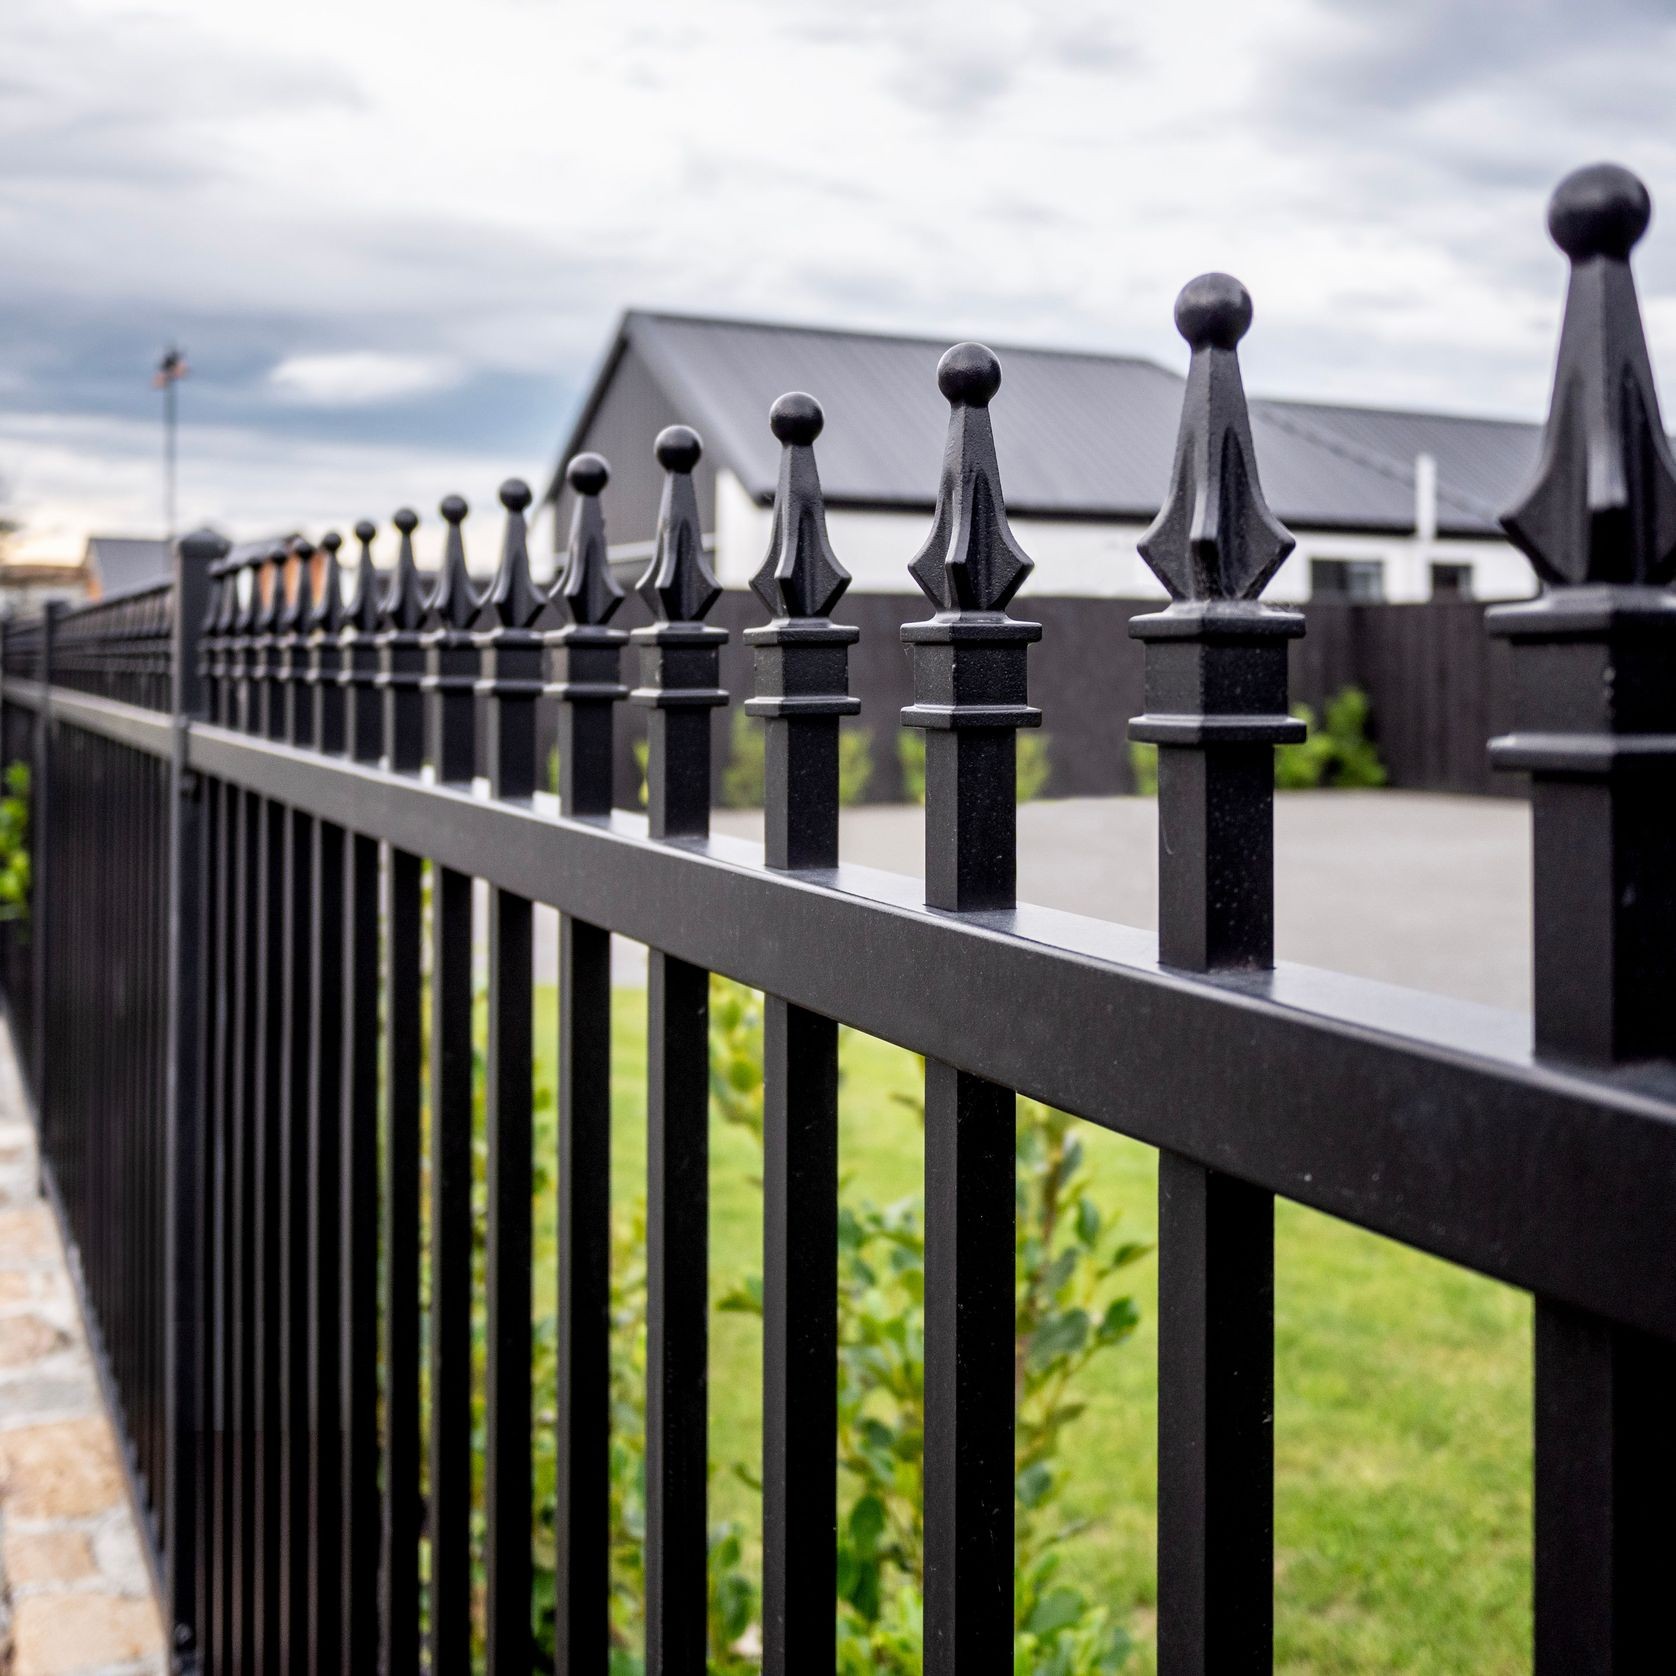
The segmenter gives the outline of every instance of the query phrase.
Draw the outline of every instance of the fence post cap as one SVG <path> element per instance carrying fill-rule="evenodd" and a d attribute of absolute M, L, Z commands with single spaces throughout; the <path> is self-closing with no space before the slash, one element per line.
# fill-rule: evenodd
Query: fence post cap
<path fill-rule="evenodd" d="M 1241 282 L 1226 273 L 1211 272 L 1199 276 L 1182 287 L 1175 304 L 1174 317 L 1178 331 L 1193 349 L 1212 347 L 1232 351 L 1248 332 L 1254 316 L 1251 295 Z"/>
<path fill-rule="evenodd" d="M 1652 205 L 1648 189 L 1634 173 L 1620 165 L 1604 162 L 1584 166 L 1567 175 L 1555 188 L 1548 207 L 1548 227 L 1555 244 L 1574 262 L 1602 255 L 1625 261 L 1650 224 Z"/>
<path fill-rule="evenodd" d="M 198 563 L 216 563 L 225 558 L 231 549 L 231 542 L 218 531 L 208 527 L 204 527 L 181 536 L 176 544 L 181 556 Z"/>
<path fill-rule="evenodd" d="M 812 445 L 825 424 L 820 402 L 804 392 L 789 392 L 776 399 L 770 411 L 770 429 L 782 444 L 782 458 L 774 502 L 772 529 L 766 557 L 749 584 L 773 618 L 825 618 L 848 586 L 851 578 L 834 553 L 827 532 L 823 497 Z"/>

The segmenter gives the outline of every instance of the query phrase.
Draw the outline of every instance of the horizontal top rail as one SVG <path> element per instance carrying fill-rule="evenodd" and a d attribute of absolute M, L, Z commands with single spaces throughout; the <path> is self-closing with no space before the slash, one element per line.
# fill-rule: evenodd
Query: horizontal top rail
<path fill-rule="evenodd" d="M 549 798 L 514 803 L 195 722 L 189 726 L 188 766 L 538 901 L 877 1036 L 1490 1276 L 1676 1337 L 1676 1271 L 1669 1263 L 1669 1205 L 1676 1200 L 1676 1069 L 1661 1061 L 1597 1071 L 1535 1058 L 1527 1016 L 1282 962 L 1273 971 L 1197 976 L 1159 967 L 1153 934 L 1038 906 L 959 916 L 925 908 L 919 879 L 853 866 L 791 874 L 763 868 L 761 846 L 732 838 L 650 841 L 643 816 L 562 819 Z M 169 750 L 171 719 L 130 705 L 55 689 L 56 716 L 160 756 Z M 38 684 L 6 680 L 6 701 L 38 705 Z"/>

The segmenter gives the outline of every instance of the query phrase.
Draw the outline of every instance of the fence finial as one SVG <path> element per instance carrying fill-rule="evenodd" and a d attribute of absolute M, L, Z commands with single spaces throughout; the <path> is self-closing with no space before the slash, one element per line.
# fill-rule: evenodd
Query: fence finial
<path fill-rule="evenodd" d="M 944 611 L 1002 612 L 1034 567 L 1008 526 L 988 406 L 1001 384 L 999 359 L 985 346 L 971 342 L 954 345 L 941 358 L 937 371 L 938 386 L 952 408 L 933 525 L 924 545 L 909 566 L 910 573 L 932 603 Z"/>
<path fill-rule="evenodd" d="M 777 399 L 770 412 L 770 428 L 783 447 L 769 550 L 750 586 L 774 618 L 825 618 L 848 586 L 851 578 L 832 550 L 827 531 L 823 498 L 813 446 L 824 427 L 824 414 L 818 400 L 803 392 L 788 392 Z"/>
<path fill-rule="evenodd" d="M 566 560 L 552 598 L 565 608 L 573 624 L 600 626 L 610 621 L 625 596 L 610 568 L 601 495 L 609 480 L 609 463 L 598 453 L 584 452 L 571 459 L 565 475 L 576 496 Z"/>
<path fill-rule="evenodd" d="M 384 626 L 399 632 L 412 632 L 418 629 L 426 613 L 421 581 L 413 555 L 412 534 L 419 521 L 418 516 L 411 508 L 400 508 L 391 520 L 401 536 L 396 564 L 380 606 L 381 620 Z"/>
<path fill-rule="evenodd" d="M 545 605 L 544 597 L 535 587 L 530 576 L 525 513 L 533 498 L 530 488 L 522 479 L 512 478 L 502 483 L 497 494 L 507 515 L 499 564 L 491 586 L 483 601 L 484 614 L 503 628 L 525 628 L 533 624 Z"/>
<path fill-rule="evenodd" d="M 343 540 L 338 530 L 329 530 L 323 534 L 319 545 L 324 557 L 313 608 L 307 620 L 310 629 L 334 635 L 343 627 L 345 616 L 341 569 L 339 555 Z"/>
<path fill-rule="evenodd" d="M 352 604 L 347 607 L 346 623 L 361 633 L 374 633 L 379 625 L 379 575 L 372 559 L 372 544 L 377 532 L 377 526 L 371 519 L 361 519 L 354 525 L 354 532 L 359 548 L 355 576 L 355 592 Z"/>
<path fill-rule="evenodd" d="M 1254 600 L 1295 546 L 1295 540 L 1270 510 L 1262 493 L 1236 348 L 1251 324 L 1252 304 L 1244 285 L 1229 275 L 1210 272 L 1191 281 L 1178 294 L 1174 319 L 1192 354 L 1169 491 L 1161 510 L 1137 546 L 1140 554 L 1176 600 Z"/>
<path fill-rule="evenodd" d="M 702 620 L 722 592 L 703 551 L 701 523 L 691 473 L 703 455 L 700 435 L 685 425 L 671 425 L 659 433 L 655 445 L 655 457 L 666 473 L 658 517 L 654 556 L 637 589 L 660 622 L 692 622 Z"/>
<path fill-rule="evenodd" d="M 1676 466 L 1664 433 L 1629 258 L 1651 219 L 1651 199 L 1642 181 L 1621 166 L 1603 163 L 1580 168 L 1560 182 L 1550 200 L 1547 226 L 1571 265 L 1551 406 L 1534 480 L 1518 504 L 1501 517 L 1504 529 L 1546 582 L 1557 584 L 1663 584 L 1676 575 Z"/>
<path fill-rule="evenodd" d="M 278 626 L 282 632 L 298 633 L 309 619 L 313 604 L 313 576 L 312 561 L 316 551 L 315 545 L 305 537 L 297 536 L 289 543 L 277 581 L 282 591 L 286 569 L 295 564 L 294 586 L 281 614 Z"/>
<path fill-rule="evenodd" d="M 443 558 L 435 586 L 426 602 L 425 622 L 433 627 L 462 630 L 469 628 L 478 615 L 481 603 L 466 566 L 461 526 L 470 509 L 462 496 L 449 495 L 439 504 L 439 511 L 447 526 Z"/>

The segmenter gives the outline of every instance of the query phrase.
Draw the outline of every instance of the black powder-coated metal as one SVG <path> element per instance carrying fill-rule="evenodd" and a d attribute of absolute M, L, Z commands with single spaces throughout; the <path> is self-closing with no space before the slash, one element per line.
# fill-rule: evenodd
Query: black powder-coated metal
<path fill-rule="evenodd" d="M 707 1641 L 708 1045 L 708 972 L 653 945 L 648 961 L 647 1318 L 645 1653 L 647 1676 L 680 1676 L 703 1667 Z M 649 709 L 648 833 L 655 841 L 703 837 L 709 829 L 710 711 L 727 699 L 718 685 L 717 650 L 726 634 L 701 622 L 721 592 L 705 561 L 691 473 L 701 454 L 700 439 L 684 426 L 661 431 L 654 451 L 665 476 L 653 559 L 639 589 L 658 620 L 631 636 L 641 653 L 642 684 L 629 697 Z"/>
<path fill-rule="evenodd" d="M 532 1460 L 531 1440 L 533 1076 L 533 911 L 530 899 L 495 887 L 489 894 L 489 1026 L 486 1093 L 488 1194 L 486 1443 L 485 1478 L 486 1653 L 489 1676 L 521 1676 L 531 1668 Z M 534 627 L 547 602 L 530 581 L 525 513 L 533 497 L 526 483 L 512 478 L 499 489 L 506 524 L 499 564 L 483 606 L 481 695 L 486 702 L 489 794 L 499 800 L 530 803 L 536 788 L 536 704 L 543 691 L 544 638 Z"/>
<path fill-rule="evenodd" d="M 339 824 L 313 820 L 308 944 L 311 975 L 307 1109 L 309 1176 L 307 1201 L 309 1266 L 307 1279 L 308 1435 L 309 1482 L 306 1617 L 310 1676 L 320 1676 L 339 1667 L 343 1520 L 342 1193 L 344 1181 L 342 1099 L 344 1044 L 344 977 L 347 834 Z M 339 557 L 342 537 L 334 530 L 322 536 L 320 566 L 313 606 L 307 620 L 307 663 L 303 678 L 311 749 L 329 756 L 342 753 L 346 707 L 339 679 L 344 614 Z"/>
<path fill-rule="evenodd" d="M 1256 596 L 1294 545 L 1263 500 L 1237 356 L 1253 312 L 1246 289 L 1227 275 L 1209 274 L 1188 283 L 1176 301 L 1176 323 L 1193 350 L 1170 494 L 1139 550 L 1173 596 L 1166 611 L 1133 619 L 1129 632 L 1145 643 L 1147 713 L 1130 723 L 1130 736 L 1158 747 L 1159 959 L 1163 965 L 1193 972 L 1264 971 L 1273 966 L 1273 747 L 1305 735 L 1287 704 L 1287 646 L 1304 628 L 1300 614 L 1263 606 Z M 1166 1150 L 1159 1158 L 1158 1661 L 1161 1676 L 1268 1671 L 1273 1663 L 1273 1200 L 1261 1187 Z"/>
<path fill-rule="evenodd" d="M 1029 565 L 1008 532 L 986 412 L 1000 369 L 977 345 L 951 351 L 941 381 L 954 409 L 933 534 L 911 568 L 937 610 L 905 631 L 927 752 L 926 883 L 838 864 L 836 748 L 854 632 L 829 621 L 845 580 L 823 532 L 812 397 L 775 404 L 782 468 L 748 711 L 766 726 L 765 845 L 708 837 L 711 711 L 724 697 L 692 476 L 698 438 L 676 426 L 659 439 L 665 481 L 636 696 L 652 717 L 647 819 L 610 812 L 613 704 L 623 695 L 596 456 L 571 462 L 576 519 L 562 579 L 547 599 L 528 580 L 524 485 L 508 483 L 501 566 L 480 622 L 467 611 L 456 507 L 440 596 L 433 778 L 425 778 L 423 601 L 405 512 L 391 585 L 380 593 L 365 525 L 354 609 L 342 605 L 335 538 L 323 539 L 312 591 L 306 543 L 217 562 L 214 538 L 187 537 L 175 582 L 0 631 L 0 741 L 34 770 L 32 948 L 0 936 L 0 977 L 40 1117 L 45 1187 L 62 1224 L 182 1672 L 418 1672 L 427 1610 L 441 1664 L 470 1662 L 456 1583 L 474 1515 L 456 1477 L 470 1442 L 439 1421 L 428 1485 L 419 1435 L 423 868 L 457 882 L 439 915 L 432 1040 L 470 1043 L 470 880 L 489 887 L 486 1617 L 491 1668 L 531 1669 L 531 904 L 560 911 L 557 1623 L 559 1668 L 595 1672 L 607 1662 L 610 936 L 650 945 L 647 1668 L 699 1671 L 706 1644 L 708 978 L 715 971 L 765 991 L 764 1668 L 819 1671 L 833 1662 L 837 1021 L 926 1056 L 927 1196 L 926 1670 L 980 1672 L 1012 1664 L 1013 1089 L 1161 1150 L 1159 1669 L 1258 1672 L 1271 1663 L 1273 1194 L 1279 1193 L 1536 1294 L 1536 1651 L 1539 1676 L 1659 1669 L 1676 1471 L 1676 1272 L 1667 1260 L 1676 1180 L 1676 903 L 1663 843 L 1675 761 L 1676 465 L 1663 438 L 1627 260 L 1648 219 L 1640 183 L 1600 166 L 1561 185 L 1550 225 L 1573 264 L 1553 413 L 1539 476 L 1508 525 L 1551 585 L 1545 598 L 1491 614 L 1517 693 L 1495 760 L 1534 779 L 1536 1022 L 1272 962 L 1272 749 L 1285 738 L 1291 616 L 1257 600 L 1288 539 L 1263 506 L 1234 354 L 1250 305 L 1221 275 L 1188 286 L 1177 317 L 1194 350 L 1169 502 L 1143 545 L 1174 599 L 1136 624 L 1148 677 L 1134 736 L 1160 747 L 1160 936 L 1014 904 L 1014 729 L 1035 723 L 1024 674 L 1033 628 L 1004 611 Z M 437 1322 L 470 1320 L 470 1235 L 439 1214 Z M 535 794 L 542 700 L 558 703 L 560 814 Z M 445 1414 L 460 1414 L 470 1347 L 430 1370 Z M 470 780 L 471 705 L 484 708 L 488 794 Z"/>
<path fill-rule="evenodd" d="M 561 1669 L 580 1671 L 601 1668 L 609 1652 L 609 1551 L 599 1534 L 609 1528 L 610 1312 L 610 1100 L 611 1000 L 609 931 L 571 914 L 560 916 L 558 991 L 558 1406 L 555 1475 L 555 1642 Z M 611 809 L 614 707 L 628 692 L 620 680 L 620 653 L 627 634 L 608 626 L 623 597 L 608 565 L 601 495 L 609 479 L 608 463 L 596 455 L 581 455 L 566 470 L 576 500 L 565 560 L 551 598 L 569 620 L 547 637 L 555 659 L 553 693 L 558 705 L 558 794 L 560 810 L 571 817 L 608 817 Z"/>
<path fill-rule="evenodd" d="M 431 874 L 430 1159 L 429 1473 L 427 1519 L 430 1549 L 428 1591 L 430 1664 L 436 1671 L 467 1668 L 471 1654 L 472 1361 L 474 1086 L 472 979 L 473 949 L 472 881 L 469 873 L 439 866 Z M 442 565 L 426 606 L 421 642 L 428 661 L 421 687 L 428 707 L 430 760 L 438 783 L 470 785 L 477 768 L 473 690 L 479 658 L 469 630 L 478 610 L 478 597 L 466 568 L 461 527 L 468 508 L 461 496 L 448 496 L 439 507 L 447 529 Z"/>
<path fill-rule="evenodd" d="M 1487 626 L 1514 648 L 1515 730 L 1491 745 L 1496 766 L 1528 770 L 1533 786 L 1534 992 L 1536 1050 L 1557 1061 L 1606 1066 L 1669 1060 L 1676 1051 L 1676 894 L 1670 883 L 1668 820 L 1676 795 L 1676 697 L 1669 678 L 1676 652 L 1676 603 L 1664 586 L 1676 570 L 1676 470 L 1660 420 L 1628 257 L 1651 216 L 1646 188 L 1625 170 L 1597 164 L 1563 180 L 1550 201 L 1549 230 L 1572 264 L 1551 411 L 1537 478 L 1504 524 L 1550 586 L 1535 603 L 1492 609 Z M 1676 1351 L 1671 1344 L 1539 1294 L 1535 1330 L 1535 1665 L 1539 1676 L 1608 1676 L 1654 1669 L 1668 1658 L 1665 1599 L 1676 1556 L 1668 1509 L 1676 1492 Z"/>
<path fill-rule="evenodd" d="M 281 812 L 281 988 L 269 1002 L 280 1034 L 277 1118 L 280 1294 L 279 1299 L 279 1586 L 278 1669 L 307 1670 L 312 1639 L 307 1585 L 312 1545 L 310 1419 L 312 1182 L 310 1095 L 310 1022 L 316 996 L 311 917 L 315 820 L 294 806 Z M 312 718 L 305 681 L 307 625 L 314 606 L 312 583 L 314 549 L 308 542 L 295 542 L 288 553 L 289 595 L 276 628 L 274 657 L 279 728 L 286 744 L 312 746 Z"/>
<path fill-rule="evenodd" d="M 1011 1090 L 928 1056 L 925 1067 L 925 1251 L 924 1662 L 927 1676 L 1006 1671 L 1012 1663 L 1015 1103 Z M 1033 567 L 1008 528 L 988 408 L 1001 383 L 1000 362 L 982 345 L 961 344 L 939 362 L 937 383 L 952 410 L 933 527 L 909 572 L 937 609 L 931 620 L 902 627 L 915 675 L 915 704 L 903 711 L 903 723 L 925 729 L 925 899 L 927 907 L 957 914 L 1011 908 L 1016 886 L 1016 728 L 1040 724 L 1040 713 L 1027 705 L 1026 657 L 1041 627 L 1009 617 L 1005 608 Z"/>
<path fill-rule="evenodd" d="M 763 1664 L 767 1676 L 831 1667 L 834 1661 L 837 1507 L 832 1459 L 837 1429 L 838 1069 L 836 1023 L 771 995 L 764 999 L 763 1098 L 764 1147 Z M 755 653 L 755 690 L 745 709 L 765 726 L 765 861 L 779 869 L 831 869 L 838 859 L 838 718 L 861 708 L 847 692 L 847 654 L 859 631 L 833 624 L 828 615 L 850 579 L 830 547 L 813 447 L 825 420 L 816 400 L 796 391 L 778 399 L 769 418 L 783 455 L 769 551 L 752 584 L 772 621 L 745 634 Z"/>
<path fill-rule="evenodd" d="M 391 845 L 384 857 L 385 966 L 383 1411 L 384 1419 L 381 1676 L 397 1676 L 420 1667 L 420 1541 L 425 1528 L 420 1476 L 420 1358 L 421 970 L 422 861 L 418 852 Z M 381 606 L 377 641 L 381 662 L 376 685 L 384 700 L 384 750 L 388 770 L 416 783 L 423 759 L 420 626 L 424 606 L 410 540 L 417 516 L 405 507 L 393 519 L 400 536 L 397 561 Z"/>
<path fill-rule="evenodd" d="M 344 1055 L 339 1093 L 342 1133 L 341 1241 L 342 1491 L 343 1524 L 340 1589 L 342 1676 L 379 1670 L 381 1522 L 379 1430 L 379 1025 L 380 1019 L 379 846 L 375 837 L 348 833 L 340 997 Z M 359 553 L 353 602 L 345 614 L 338 680 L 345 704 L 343 750 L 350 761 L 376 764 L 382 753 L 382 698 L 377 689 L 380 581 L 370 553 L 377 526 L 361 520 L 355 530 Z"/>

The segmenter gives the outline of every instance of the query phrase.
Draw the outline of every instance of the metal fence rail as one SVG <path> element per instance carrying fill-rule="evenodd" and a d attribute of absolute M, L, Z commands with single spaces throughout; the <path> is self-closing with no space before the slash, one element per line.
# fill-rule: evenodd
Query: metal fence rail
<path fill-rule="evenodd" d="M 838 854 L 838 738 L 856 632 L 829 619 L 847 579 L 824 531 L 812 397 L 784 396 L 769 419 L 784 453 L 748 709 L 766 724 L 765 844 L 709 837 L 711 711 L 725 700 L 691 473 L 702 444 L 679 425 L 657 438 L 665 480 L 643 630 L 616 631 L 597 456 L 570 463 L 578 503 L 564 570 L 549 594 L 530 581 L 522 483 L 505 484 L 502 553 L 488 592 L 473 591 L 455 499 L 436 586 L 421 586 L 404 511 L 393 568 L 374 570 L 372 524 L 358 526 L 352 585 L 337 537 L 235 559 L 211 536 L 181 543 L 174 587 L 6 632 L 0 731 L 37 775 L 33 961 L 2 963 L 14 1025 L 44 1019 L 29 1050 L 47 1157 L 126 1428 L 183 1668 L 231 1672 L 468 1670 L 480 1611 L 491 1672 L 530 1671 L 532 906 L 559 910 L 558 1668 L 606 1669 L 610 936 L 649 946 L 646 1668 L 670 1676 L 705 1667 L 708 972 L 765 991 L 764 1668 L 776 1675 L 833 1668 L 839 1022 L 925 1056 L 926 1216 L 925 1668 L 936 1676 L 1012 1670 L 1014 1091 L 1160 1149 L 1159 1669 L 1251 1673 L 1272 1665 L 1273 1196 L 1285 1195 L 1536 1295 L 1536 1661 L 1542 1676 L 1658 1669 L 1662 1598 L 1675 1562 L 1676 897 L 1666 827 L 1676 785 L 1676 470 L 1663 436 L 1627 258 L 1649 214 L 1640 183 L 1603 165 L 1561 184 L 1549 224 L 1573 264 L 1553 410 L 1539 475 L 1507 526 L 1549 583 L 1543 598 L 1491 614 L 1517 672 L 1516 724 L 1492 751 L 1535 788 L 1535 1034 L 1525 1019 L 1272 961 L 1272 749 L 1288 738 L 1287 652 L 1303 621 L 1258 597 L 1292 542 L 1263 503 L 1236 356 L 1251 302 L 1226 275 L 1194 280 L 1176 306 L 1192 356 L 1172 486 L 1143 550 L 1173 602 L 1132 625 L 1146 652 L 1146 706 L 1130 733 L 1159 747 L 1160 934 L 1015 904 L 1014 758 L 1036 625 L 1008 613 L 1032 566 L 1009 532 L 988 414 L 1002 371 L 979 345 L 951 349 L 938 374 L 952 414 L 933 530 L 910 568 L 933 611 L 903 628 L 926 745 L 925 883 L 843 865 Z M 473 1584 L 473 879 L 487 884 L 487 1365 L 482 1602 Z M 625 697 L 649 712 L 648 815 L 612 812 L 613 716 Z M 558 808 L 537 795 L 537 712 L 557 706 Z"/>

